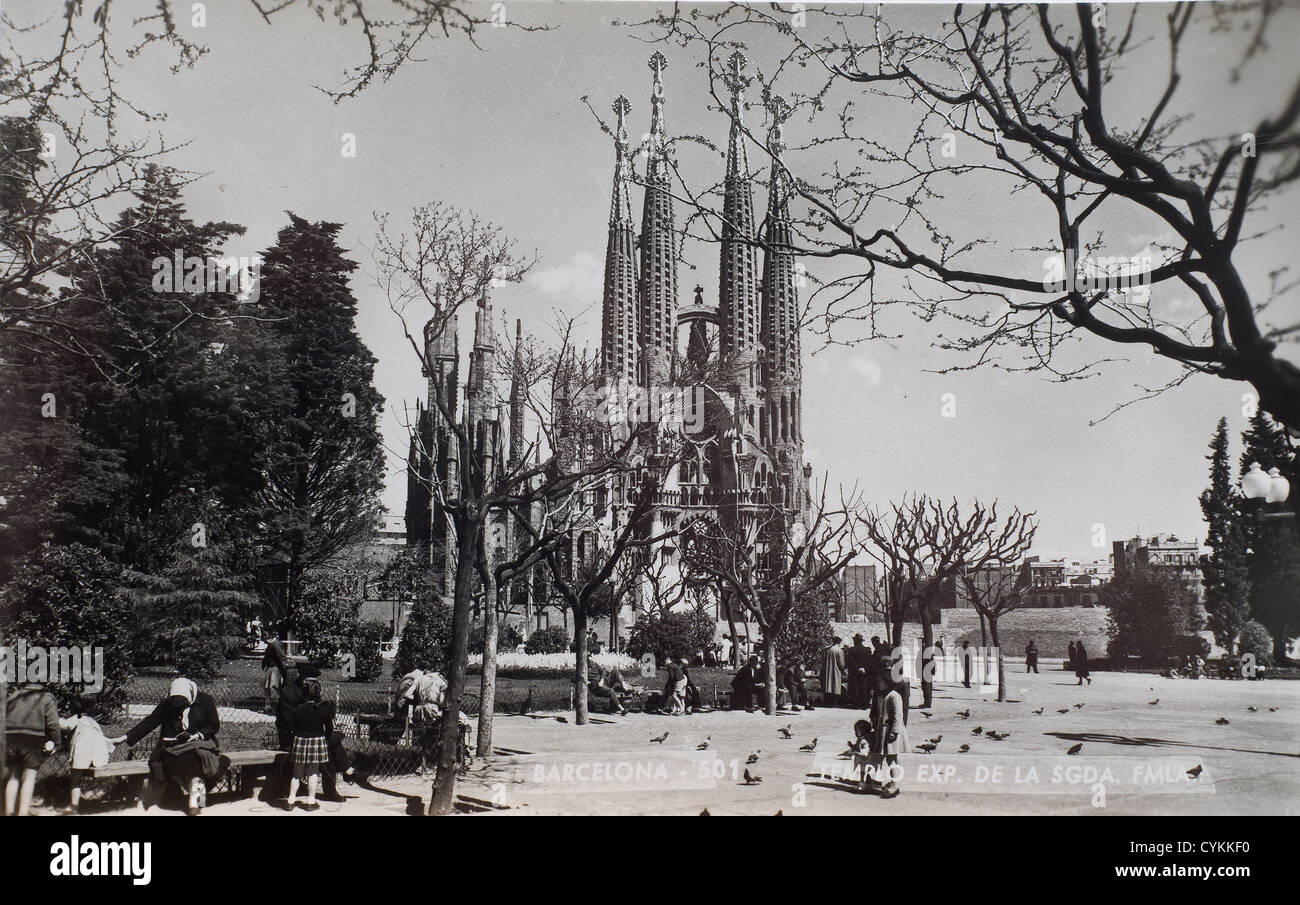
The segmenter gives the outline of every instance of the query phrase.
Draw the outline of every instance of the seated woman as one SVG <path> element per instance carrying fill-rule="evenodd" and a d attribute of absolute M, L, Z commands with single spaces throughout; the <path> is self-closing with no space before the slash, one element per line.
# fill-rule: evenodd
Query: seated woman
<path fill-rule="evenodd" d="M 206 784 L 223 774 L 229 768 L 229 759 L 222 756 L 217 739 L 220 723 L 215 703 L 210 695 L 200 691 L 191 679 L 180 677 L 171 682 L 169 693 L 149 714 L 127 733 L 125 740 L 131 748 L 156 729 L 161 729 L 159 743 L 148 759 L 155 801 L 159 798 L 170 783 L 188 796 L 187 813 L 197 815 L 206 804 Z"/>

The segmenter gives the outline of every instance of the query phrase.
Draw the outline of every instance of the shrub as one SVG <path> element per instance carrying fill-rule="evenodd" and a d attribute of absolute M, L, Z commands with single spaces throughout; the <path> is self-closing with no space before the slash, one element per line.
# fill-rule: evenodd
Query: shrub
<path fill-rule="evenodd" d="M 181 675 L 198 680 L 211 680 L 220 673 L 226 660 L 224 637 L 207 633 L 201 625 L 188 628 L 179 628 L 173 633 L 171 657 L 173 664 Z"/>
<path fill-rule="evenodd" d="M 20 638 L 31 645 L 103 649 L 103 688 L 95 697 L 94 716 L 107 717 L 126 700 L 126 686 L 132 676 L 132 642 L 136 632 L 133 607 L 119 591 L 120 569 L 97 551 L 78 544 L 40 549 L 29 562 L 20 567 L 0 597 L 0 623 L 6 626 L 6 642 L 11 644 Z M 77 684 L 53 683 L 50 687 L 64 711 L 71 710 L 88 690 Z"/>
<path fill-rule="evenodd" d="M 639 660 L 647 651 L 653 653 L 658 660 L 683 656 L 693 657 L 696 652 L 705 649 L 712 641 L 715 629 L 715 621 L 706 614 L 696 611 L 676 611 L 636 622 L 632 627 L 626 650 L 632 657 Z"/>
<path fill-rule="evenodd" d="M 834 632 L 830 623 L 827 591 L 834 591 L 829 583 L 811 593 L 801 595 L 781 632 L 776 639 L 776 652 L 778 664 L 783 665 L 800 663 L 806 668 L 819 664 L 821 651 L 832 642 Z"/>
<path fill-rule="evenodd" d="M 381 645 L 391 632 L 386 624 L 368 620 L 357 623 L 350 648 L 356 659 L 354 681 L 365 682 L 379 677 L 383 671 L 383 660 L 381 654 Z"/>
<path fill-rule="evenodd" d="M 415 603 L 403 630 L 394 664 L 394 675 L 401 676 L 416 668 L 444 670 L 449 654 L 453 637 L 451 608 L 437 599 L 425 599 Z"/>
<path fill-rule="evenodd" d="M 310 662 L 321 664 L 335 663 L 343 653 L 353 653 L 352 646 L 357 632 L 360 601 L 351 594 L 341 575 L 321 572 L 307 575 L 292 617 L 294 631 L 302 646 L 302 656 Z"/>
<path fill-rule="evenodd" d="M 563 627 L 554 626 L 536 631 L 526 641 L 525 651 L 529 654 L 564 653 L 570 651 L 570 638 L 568 633 Z"/>
<path fill-rule="evenodd" d="M 1237 639 L 1237 651 L 1238 655 L 1249 653 L 1254 654 L 1258 665 L 1269 666 L 1273 665 L 1274 639 L 1266 627 L 1257 621 L 1251 620 L 1243 626 Z"/>

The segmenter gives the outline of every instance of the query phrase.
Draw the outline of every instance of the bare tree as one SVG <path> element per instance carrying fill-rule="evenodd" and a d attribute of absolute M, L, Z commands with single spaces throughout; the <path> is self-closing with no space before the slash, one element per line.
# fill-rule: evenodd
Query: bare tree
<path fill-rule="evenodd" d="M 812 594 L 835 577 L 856 554 L 852 541 L 853 513 L 851 503 L 828 507 L 825 488 L 806 517 L 774 503 L 759 504 L 727 527 L 710 520 L 697 520 L 682 531 L 682 567 L 693 579 L 715 581 L 736 608 L 759 626 L 764 651 L 766 692 L 765 713 L 774 714 L 777 704 L 777 682 L 776 643 L 802 597 Z"/>
<path fill-rule="evenodd" d="M 925 708 L 933 705 L 932 665 L 934 656 L 933 624 L 941 594 L 962 574 L 986 568 L 990 564 L 1014 561 L 1027 550 L 1035 529 L 1031 515 L 1015 509 L 1002 521 L 996 501 L 988 505 L 975 501 L 966 511 L 955 499 L 947 503 L 921 495 L 913 495 L 883 510 L 872 506 L 856 519 L 861 535 L 870 544 L 869 553 L 882 565 L 892 626 L 892 642 L 896 648 L 902 644 L 903 623 L 909 618 L 916 618 L 922 626 L 921 681 Z"/>
<path fill-rule="evenodd" d="M 1025 597 L 1021 582 L 1021 572 L 1015 560 L 993 563 L 978 570 L 968 571 L 960 577 L 961 586 L 967 597 L 987 624 L 992 643 L 997 652 L 998 702 L 1006 701 L 1005 672 L 1005 659 L 1000 642 L 998 627 L 1000 618 L 1023 604 Z M 1032 528 L 1025 540 L 1024 547 L 1016 556 L 1016 560 L 1028 551 L 1033 533 Z"/>
<path fill-rule="evenodd" d="M 891 28 L 901 12 L 880 7 L 730 6 L 714 11 L 675 9 L 635 25 L 653 39 L 701 47 L 717 97 L 727 55 L 750 39 L 779 49 L 759 78 L 766 96 L 779 92 L 794 111 L 806 113 L 811 136 L 786 154 L 797 195 L 806 203 L 796 255 L 862 264 L 816 291 L 828 342 L 875 338 L 886 308 L 899 305 L 942 327 L 937 344 L 960 355 L 955 371 L 982 365 L 1038 371 L 1063 381 L 1089 377 L 1109 358 L 1092 352 L 1081 364 L 1062 351 L 1089 338 L 1115 350 L 1145 348 L 1178 366 L 1174 379 L 1143 391 L 1152 396 L 1198 373 L 1250 383 L 1263 407 L 1292 429 L 1300 429 L 1300 367 L 1277 353 L 1277 345 L 1300 337 L 1300 325 L 1276 321 L 1296 285 L 1287 261 L 1278 260 L 1263 291 L 1250 291 L 1241 252 L 1250 239 L 1279 232 L 1293 207 L 1300 168 L 1300 85 L 1267 50 L 1266 34 L 1294 28 L 1294 6 L 1264 2 L 1233 4 L 1018 6 L 957 7 L 923 27 Z M 1222 124 L 1196 121 L 1201 99 L 1178 94 L 1189 44 L 1214 41 L 1226 86 L 1255 66 L 1255 84 L 1280 90 L 1274 113 L 1226 137 Z M 1000 219 L 1007 224 L 1041 224 L 1051 239 L 1009 249 L 986 221 L 953 214 L 945 202 L 975 183 L 1002 186 Z M 883 135 L 876 112 L 902 105 L 917 119 L 913 129 Z M 683 200 L 718 217 L 706 194 L 682 185 Z M 876 286 L 877 276 L 893 271 L 903 278 L 903 291 Z M 1167 62 L 1162 81 L 1151 82 L 1147 64 L 1156 53 Z"/>

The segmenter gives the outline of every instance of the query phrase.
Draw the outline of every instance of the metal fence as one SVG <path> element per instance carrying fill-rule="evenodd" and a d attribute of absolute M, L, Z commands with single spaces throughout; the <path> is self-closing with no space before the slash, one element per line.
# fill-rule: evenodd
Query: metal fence
<path fill-rule="evenodd" d="M 433 769 L 436 732 L 428 725 L 411 724 L 406 714 L 391 714 L 391 691 L 374 685 L 327 681 L 322 684 L 322 699 L 335 706 L 334 727 L 357 770 L 372 777 L 386 777 L 419 773 Z M 252 682 L 220 679 L 200 684 L 200 689 L 213 696 L 221 723 L 218 738 L 223 752 L 278 748 L 279 739 L 274 715 L 263 712 L 263 691 Z M 119 799 L 138 778 L 89 779 L 74 775 L 65 745 L 45 760 L 38 777 L 38 791 L 48 804 L 68 802 L 68 793 L 74 781 L 87 790 L 89 799 L 108 800 Z M 140 676 L 131 681 L 127 704 L 114 715 L 98 720 L 107 738 L 122 736 L 142 719 L 167 695 L 170 679 L 162 676 Z M 123 743 L 116 746 L 110 760 L 147 759 L 157 742 L 157 731 L 141 740 L 133 751 Z M 462 702 L 462 710 L 476 716 L 478 697 L 470 694 Z"/>

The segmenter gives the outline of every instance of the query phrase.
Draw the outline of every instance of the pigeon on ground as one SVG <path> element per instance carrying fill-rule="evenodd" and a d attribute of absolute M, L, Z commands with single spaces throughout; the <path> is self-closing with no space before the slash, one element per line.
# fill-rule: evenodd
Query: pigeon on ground
<path fill-rule="evenodd" d="M 711 736 L 706 736 L 706 739 L 698 744 L 696 750 L 699 751 L 704 751 L 708 749 L 711 738 Z"/>
<path fill-rule="evenodd" d="M 943 736 L 941 734 L 937 736 L 929 739 L 928 740 L 929 742 L 938 745 L 941 741 Z"/>
<path fill-rule="evenodd" d="M 969 709 L 960 711 L 957 712 L 957 716 L 962 719 L 968 719 L 970 715 L 970 711 Z"/>
<path fill-rule="evenodd" d="M 669 732 L 665 731 L 661 736 L 655 737 L 650 740 L 651 743 L 658 743 L 662 744 L 669 736 Z"/>
<path fill-rule="evenodd" d="M 1079 754 L 1083 746 L 1082 743 L 1077 743 L 1068 749 L 1066 753 L 1069 755 L 1075 755 Z"/>
<path fill-rule="evenodd" d="M 982 726 L 975 726 L 971 731 L 973 735 L 981 735 L 983 730 Z"/>
<path fill-rule="evenodd" d="M 1248 712 L 1257 712 L 1259 708 L 1255 705 L 1251 705 L 1247 707 Z"/>
<path fill-rule="evenodd" d="M 810 743 L 800 746 L 799 750 L 811 752 L 816 750 L 817 743 L 818 739 L 814 738 Z"/>
<path fill-rule="evenodd" d="M 791 729 L 792 724 L 788 724 L 787 726 L 783 727 L 778 730 L 782 738 L 788 739 L 792 738 Z"/>
<path fill-rule="evenodd" d="M 998 734 L 996 730 L 990 728 L 983 734 L 987 737 L 992 737 Z"/>
<path fill-rule="evenodd" d="M 746 760 L 746 764 L 754 764 L 758 762 L 761 749 L 757 749 L 750 753 Z"/>
<path fill-rule="evenodd" d="M 986 736 L 997 741 L 1005 740 L 1012 733 L 1008 732 L 1001 733 L 994 731 L 990 731 Z"/>
<path fill-rule="evenodd" d="M 963 743 L 960 747 L 958 753 L 965 753 L 969 752 L 970 748 L 969 744 Z"/>
<path fill-rule="evenodd" d="M 1276 707 L 1269 707 L 1268 710 L 1270 712 L 1275 712 L 1279 709 Z"/>
<path fill-rule="evenodd" d="M 1031 712 L 1037 715 L 1041 715 L 1044 711 L 1045 708 L 1041 707 L 1036 710 L 1035 710 Z"/>
<path fill-rule="evenodd" d="M 1230 721 L 1226 718 L 1221 717 L 1215 720 L 1216 725 L 1228 725 Z"/>
<path fill-rule="evenodd" d="M 1159 704 L 1159 699 L 1157 698 L 1153 700 L 1149 702 L 1148 702 L 1150 706 L 1155 706 Z"/>
<path fill-rule="evenodd" d="M 706 808 L 700 812 L 698 816 L 712 816 L 708 809 Z"/>
<path fill-rule="evenodd" d="M 1064 708 L 1062 709 L 1058 709 L 1057 712 L 1059 714 L 1065 714 L 1069 712 L 1069 708 Z"/>
<path fill-rule="evenodd" d="M 1187 770 L 1186 773 L 1191 780 L 1197 780 L 1202 772 L 1203 770 L 1203 766 L 1198 764 L 1193 768 Z"/>
<path fill-rule="evenodd" d="M 928 754 L 932 752 L 937 746 L 928 742 L 917 745 L 917 748 L 923 751 Z"/>
<path fill-rule="evenodd" d="M 568 721 L 566 717 L 562 716 L 558 716 L 557 715 L 556 720 L 561 723 L 567 723 Z"/>
<path fill-rule="evenodd" d="M 773 816 L 784 816 L 783 811 L 783 809 L 779 809 Z"/>
<path fill-rule="evenodd" d="M 749 785 L 757 784 L 762 782 L 762 777 L 752 775 L 746 767 L 743 773 L 744 784 Z"/>
<path fill-rule="evenodd" d="M 1076 709 L 1081 709 L 1086 705 L 1083 703 L 1078 703 L 1074 705 L 1075 710 Z"/>

